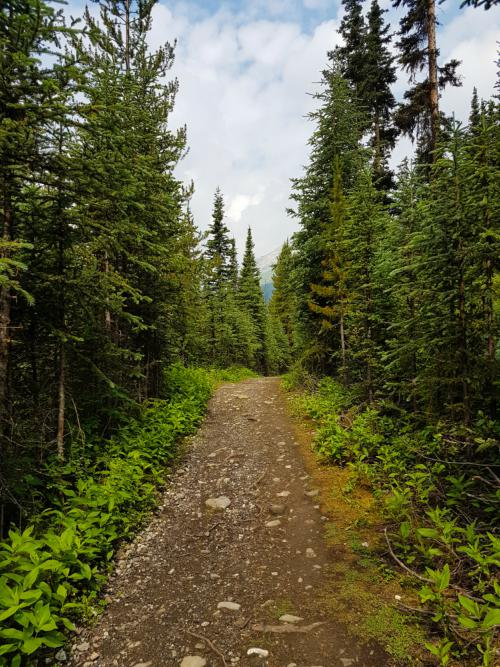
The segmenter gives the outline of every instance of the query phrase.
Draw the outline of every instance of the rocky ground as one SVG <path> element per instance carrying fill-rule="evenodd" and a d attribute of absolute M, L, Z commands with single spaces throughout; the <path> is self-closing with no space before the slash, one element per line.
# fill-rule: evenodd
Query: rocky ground
<path fill-rule="evenodd" d="M 172 476 L 156 516 L 134 542 L 122 551 L 107 591 L 109 605 L 95 628 L 81 631 L 73 648 L 70 662 L 73 667 L 227 667 L 231 666 L 294 667 L 381 667 L 390 663 L 379 646 L 356 644 L 342 626 L 321 612 L 316 600 L 328 584 L 327 572 L 337 556 L 323 540 L 323 525 L 327 518 L 322 515 L 318 494 L 307 473 L 294 428 L 276 378 L 261 378 L 219 388 L 211 402 L 207 418 L 188 448 L 184 460 Z"/>

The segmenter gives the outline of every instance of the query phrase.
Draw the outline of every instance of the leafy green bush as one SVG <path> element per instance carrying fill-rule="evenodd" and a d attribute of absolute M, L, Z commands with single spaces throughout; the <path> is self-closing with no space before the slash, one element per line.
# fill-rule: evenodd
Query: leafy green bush
<path fill-rule="evenodd" d="M 223 372 L 198 369 L 187 369 L 177 365 L 165 372 L 166 400 L 151 401 L 143 406 L 140 418 L 133 420 L 100 448 L 94 443 L 79 459 L 50 467 L 48 472 L 52 479 L 48 508 L 33 519 L 33 524 L 23 531 L 11 530 L 7 539 L 0 543 L 0 667 L 29 665 L 40 651 L 57 648 L 65 642 L 64 630 L 73 630 L 73 620 L 93 613 L 118 541 L 135 532 L 156 501 L 156 487 L 163 479 L 166 464 L 175 456 L 177 444 L 180 438 L 193 432 L 199 423 L 216 382 L 227 377 Z M 238 369 L 231 377 L 244 375 L 243 369 Z"/>
<path fill-rule="evenodd" d="M 226 369 L 217 369 L 213 371 L 216 382 L 224 382 L 235 383 L 258 376 L 254 371 L 242 366 L 232 366 Z"/>
<path fill-rule="evenodd" d="M 319 381 L 316 392 L 303 394 L 299 400 L 303 411 L 316 422 L 315 445 L 322 458 L 340 465 L 350 465 L 359 478 L 359 471 L 371 480 L 392 529 L 389 539 L 390 546 L 423 583 L 420 592 L 423 616 L 439 626 L 444 640 L 427 646 L 442 665 L 447 665 L 452 656 L 462 661 L 472 651 L 484 667 L 495 665 L 495 636 L 500 623 L 500 588 L 495 580 L 500 564 L 500 545 L 496 523 L 500 501 L 500 484 L 495 471 L 494 438 L 481 435 L 480 431 L 454 432 L 449 426 L 418 428 L 407 414 L 389 415 L 385 405 L 361 406 L 356 404 L 356 397 L 330 378 Z"/>

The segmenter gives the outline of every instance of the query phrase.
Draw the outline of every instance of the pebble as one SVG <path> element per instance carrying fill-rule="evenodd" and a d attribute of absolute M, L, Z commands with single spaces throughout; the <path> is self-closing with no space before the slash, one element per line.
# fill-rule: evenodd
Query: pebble
<path fill-rule="evenodd" d="M 285 511 L 285 506 L 283 505 L 278 504 L 274 504 L 270 506 L 269 510 L 271 514 L 276 515 L 280 515 L 284 513 Z"/>
<path fill-rule="evenodd" d="M 315 552 L 312 548 L 308 547 L 306 550 L 305 554 L 307 558 L 314 558 L 316 557 L 316 553 Z"/>
<path fill-rule="evenodd" d="M 285 491 L 287 490 L 280 492 L 276 494 L 277 497 L 281 497 L 285 498 L 289 496 L 290 495 L 290 491 Z"/>
<path fill-rule="evenodd" d="M 80 644 L 76 646 L 78 647 L 76 647 L 79 652 L 84 652 L 90 649 L 90 644 L 87 642 L 83 642 Z"/>
<path fill-rule="evenodd" d="M 204 667 L 207 663 L 206 659 L 200 656 L 185 656 L 180 663 L 181 667 Z"/>
<path fill-rule="evenodd" d="M 308 490 L 310 491 L 305 491 L 305 495 L 309 497 L 314 497 L 318 495 L 319 493 L 319 491 L 317 490 Z"/>
<path fill-rule="evenodd" d="M 250 656 L 254 655 L 259 657 L 262 658 L 267 658 L 269 655 L 269 651 L 264 649 L 258 648 L 249 648 L 246 655 Z"/>
<path fill-rule="evenodd" d="M 281 525 L 281 521 L 278 519 L 274 519 L 276 520 L 267 521 L 265 524 L 266 527 L 271 528 L 276 527 Z"/>
<path fill-rule="evenodd" d="M 222 601 L 224 602 L 219 602 L 217 606 L 218 609 L 226 609 L 232 611 L 238 611 L 241 609 L 241 605 L 237 603 L 229 601 Z"/>
<path fill-rule="evenodd" d="M 60 649 L 55 655 L 55 659 L 60 662 L 64 662 L 68 660 L 66 652 L 62 649 Z"/>
<path fill-rule="evenodd" d="M 205 505 L 211 508 L 211 509 L 222 510 L 226 509 L 231 504 L 231 500 L 225 496 L 221 496 L 216 498 L 210 498 L 205 501 Z"/>
<path fill-rule="evenodd" d="M 151 667 L 153 663 L 151 662 L 153 661 L 149 661 L 147 662 L 142 662 L 136 663 L 132 666 L 135 667 Z"/>
<path fill-rule="evenodd" d="M 290 614 L 284 614 L 286 615 L 282 615 L 279 619 L 279 621 L 286 623 L 298 623 L 303 620 L 303 618 Z"/>

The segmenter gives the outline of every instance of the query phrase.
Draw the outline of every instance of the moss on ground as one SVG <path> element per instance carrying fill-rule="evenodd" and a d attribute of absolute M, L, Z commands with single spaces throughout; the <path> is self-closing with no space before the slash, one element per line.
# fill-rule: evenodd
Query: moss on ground
<path fill-rule="evenodd" d="M 429 637 L 417 619 L 396 609 L 397 600 L 401 599 L 407 606 L 416 606 L 417 596 L 408 579 L 391 567 L 384 558 L 386 547 L 382 537 L 383 522 L 377 500 L 368 485 L 360 482 L 355 473 L 348 468 L 323 464 L 312 449 L 313 433 L 310 422 L 302 418 L 294 400 L 293 411 L 297 421 L 297 439 L 301 443 L 304 458 L 314 486 L 319 489 L 322 513 L 328 517 L 324 530 L 324 537 L 335 559 L 329 570 L 329 585 L 317 603 L 321 611 L 345 626 L 353 636 L 366 642 L 374 641 L 380 644 L 393 659 L 393 664 L 407 666 L 429 664 L 429 655 L 423 648 Z"/>

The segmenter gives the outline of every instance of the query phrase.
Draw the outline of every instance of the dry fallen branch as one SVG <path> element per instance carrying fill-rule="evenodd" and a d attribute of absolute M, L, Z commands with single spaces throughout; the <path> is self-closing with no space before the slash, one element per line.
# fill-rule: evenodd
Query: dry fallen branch
<path fill-rule="evenodd" d="M 211 649 L 216 655 L 220 657 L 224 667 L 228 667 L 224 656 L 219 649 L 215 646 L 213 642 L 207 638 L 201 635 L 188 630 L 186 632 L 193 637 L 205 642 L 206 642 Z"/>
<path fill-rule="evenodd" d="M 252 630 L 258 632 L 283 634 L 300 633 L 307 633 L 315 629 L 320 626 L 325 624 L 325 622 L 316 622 L 306 626 L 298 626 L 290 624 L 276 625 L 257 624 L 252 626 Z"/>
<path fill-rule="evenodd" d="M 432 580 L 424 577 L 420 575 L 416 572 L 412 570 L 401 561 L 395 554 L 390 543 L 387 532 L 387 528 L 384 528 L 384 533 L 386 541 L 390 554 L 397 564 L 410 574 L 416 578 L 427 583 L 433 584 Z"/>
<path fill-rule="evenodd" d="M 432 580 L 423 576 L 412 570 L 401 561 L 395 554 L 391 546 L 387 533 L 387 528 L 384 528 L 384 533 L 388 548 L 391 555 L 396 562 L 401 567 L 410 574 L 420 580 L 426 583 L 433 584 L 435 583 Z M 465 597 L 471 600 L 481 603 L 484 601 L 480 598 L 474 597 L 466 590 L 458 586 L 449 583 L 449 588 L 457 591 Z"/>

